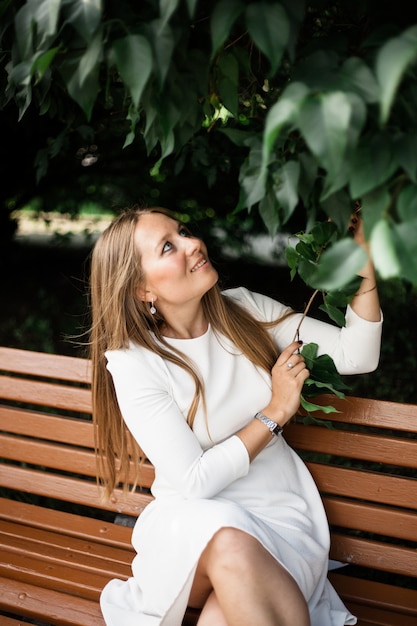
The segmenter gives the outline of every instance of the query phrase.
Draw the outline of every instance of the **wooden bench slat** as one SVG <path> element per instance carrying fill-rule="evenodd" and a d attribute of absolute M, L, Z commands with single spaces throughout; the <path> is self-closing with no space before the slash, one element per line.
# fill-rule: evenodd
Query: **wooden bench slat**
<path fill-rule="evenodd" d="M 49 560 L 39 558 L 29 553 L 25 555 L 4 550 L 4 555 L 7 559 L 7 565 L 0 561 L 0 576 L 7 576 L 26 583 L 71 594 L 75 596 L 97 601 L 103 587 L 111 577 L 98 571 L 88 571 Z"/>
<path fill-rule="evenodd" d="M 85 447 L 94 448 L 94 439 L 93 426 L 90 420 L 78 418 L 64 418 L 46 414 L 31 410 L 26 410 L 13 407 L 3 406 L 0 412 L 0 430 L 15 434 L 38 438 L 41 432 L 43 439 Z"/>
<path fill-rule="evenodd" d="M 350 536 L 342 535 L 337 532 L 333 532 L 331 542 L 331 558 L 347 563 L 368 567 L 376 570 L 380 570 L 406 576 L 415 576 L 417 572 L 417 550 L 414 548 L 409 548 L 383 543 L 373 540 Z"/>
<path fill-rule="evenodd" d="M 338 456 L 347 458 L 358 459 L 386 464 L 393 464 L 393 458 L 397 466 L 415 468 L 417 453 L 417 440 L 401 439 L 397 437 L 377 435 L 339 430 L 332 430 L 299 424 L 290 424 L 284 435 L 294 448 L 312 452 L 317 451 L 323 454 L 334 455 L 336 449 Z"/>
<path fill-rule="evenodd" d="M 417 541 L 417 526 L 415 513 L 395 508 L 391 509 L 383 508 L 382 506 L 359 502 L 354 502 L 337 497 L 333 497 L 324 496 L 323 501 L 330 525 L 340 527 L 388 536 L 392 536 L 409 541 Z"/>
<path fill-rule="evenodd" d="M 110 502 L 103 502 L 98 488 L 95 482 L 50 474 L 46 472 L 37 472 L 23 468 L 13 466 L 3 465 L 1 475 L 1 484 L 7 488 L 65 501 L 128 515 L 138 516 L 152 499 L 150 495 L 143 493 L 129 494 L 125 496 L 121 490 L 116 490 L 114 496 Z"/>
<path fill-rule="evenodd" d="M 0 614 L 0 622 L 1 626 L 27 626 L 27 621 L 23 622 L 22 620 L 17 618 L 13 618 L 3 615 Z"/>
<path fill-rule="evenodd" d="M 53 589 L 47 589 L 5 577 L 0 577 L 0 608 L 15 613 L 42 621 L 55 626 L 105 626 L 98 602 L 78 597 L 76 601 L 65 593 L 61 593 Z"/>
<path fill-rule="evenodd" d="M 391 585 L 371 580 L 361 579 L 358 585 L 358 578 L 334 571 L 329 573 L 329 578 L 331 582 L 344 599 L 373 607 L 377 607 L 394 612 L 400 612 L 406 615 L 417 617 L 417 595 L 415 590 L 399 586 L 395 587 Z"/>
<path fill-rule="evenodd" d="M 56 547 L 51 544 L 41 544 L 28 536 L 26 540 L 26 551 L 24 538 L 12 538 L 9 545 L 3 543 L 4 536 L 0 535 L 0 544 L 2 548 L 2 553 L 16 573 L 11 576 L 23 580 L 22 573 L 24 569 L 26 582 L 38 581 L 35 584 L 40 584 L 38 579 L 42 578 L 42 586 L 60 589 L 59 584 L 62 584 L 61 590 L 70 589 L 78 595 L 85 595 L 79 591 L 79 584 L 83 590 L 87 579 L 91 582 L 91 587 L 99 592 L 103 583 L 103 578 L 109 580 L 114 577 L 123 579 L 127 579 L 131 574 L 130 563 L 133 557 L 129 553 L 129 559 L 123 563 L 109 553 L 108 561 L 104 558 L 96 558 L 88 553 L 83 555 L 83 559 L 79 560 L 79 554 L 70 548 Z M 63 579 L 63 583 L 57 583 L 59 579 Z M 54 533 L 51 533 L 52 542 L 56 541 L 52 537 Z M 0 561 L 0 572 L 3 567 Z M 88 586 L 86 593 L 90 593 Z"/>
<path fill-rule="evenodd" d="M 392 612 L 385 609 L 379 609 L 375 607 L 366 606 L 348 601 L 345 603 L 353 615 L 357 616 L 358 621 L 356 626 L 415 626 L 415 617 L 408 616 L 398 612 Z"/>
<path fill-rule="evenodd" d="M 57 379 L 83 383 L 91 383 L 91 364 L 90 360 L 77 357 L 73 357 L 5 347 L 0 347 L 0 370 L 29 375 L 35 375 L 42 377 L 57 378 Z"/>
<path fill-rule="evenodd" d="M 69 472 L 73 474 L 81 474 L 91 477 L 96 477 L 97 469 L 95 451 L 86 449 L 79 449 L 62 444 L 60 445 L 48 443 L 41 441 L 31 440 L 0 434 L 0 458 L 38 465 L 51 469 Z M 154 468 L 148 463 L 143 463 L 140 470 L 141 486 L 147 488 L 151 487 L 154 477 Z M 133 484 L 133 462 L 131 466 L 132 471 L 131 478 Z"/>
<path fill-rule="evenodd" d="M 315 402 L 320 405 L 332 405 L 340 412 L 336 413 L 326 414 L 318 412 L 314 414 L 321 420 L 353 424 L 370 427 L 377 427 L 386 429 L 417 433 L 417 405 L 390 401 L 378 400 L 377 403 L 378 410 L 375 412 L 375 400 L 365 398 L 353 397 L 339 398 L 330 394 L 324 394 L 315 398 Z"/>
<path fill-rule="evenodd" d="M 329 472 L 329 466 L 321 464 L 308 462 L 307 465 L 320 489 L 325 494 L 337 494 L 341 496 L 381 503 L 406 508 L 415 509 L 417 501 L 417 479 L 399 477 L 375 472 L 355 470 L 350 468 L 332 466 Z"/>
<path fill-rule="evenodd" d="M 11 460 L 18 460 L 22 462 L 36 465 L 40 463 L 45 467 L 52 468 L 56 470 L 67 471 L 76 474 L 82 474 L 92 477 L 96 477 L 96 466 L 95 455 L 93 451 L 79 450 L 69 446 L 45 443 L 45 442 L 30 440 L 0 434 L 0 457 Z"/>
<path fill-rule="evenodd" d="M 53 383 L 30 380 L 26 380 L 7 376 L 0 376 L 0 395 L 4 400 L 19 402 L 25 402 L 30 404 L 47 406 L 52 408 L 91 413 L 91 393 L 89 389 L 53 384 Z"/>
<path fill-rule="evenodd" d="M 28 551 L 38 556 L 58 558 L 69 561 L 74 560 L 74 554 L 78 560 L 84 554 L 85 558 L 79 567 L 106 570 L 110 562 L 120 564 L 124 567 L 134 555 L 134 548 L 127 549 L 109 546 L 105 544 L 73 537 L 69 535 L 22 525 L 14 522 L 1 521 L 0 526 L 0 544 L 16 552 L 20 551 L 24 554 Z"/>
<path fill-rule="evenodd" d="M 19 522 L 20 524 L 51 531 L 96 542 L 111 546 L 129 548 L 131 547 L 131 528 L 93 518 L 43 507 L 23 502 L 14 501 L 12 508 L 7 498 L 0 498 L 0 525 L 2 520 Z"/>

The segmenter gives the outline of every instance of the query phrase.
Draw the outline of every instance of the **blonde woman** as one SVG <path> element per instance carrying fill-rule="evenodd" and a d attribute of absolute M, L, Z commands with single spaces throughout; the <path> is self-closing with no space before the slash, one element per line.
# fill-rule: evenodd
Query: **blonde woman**
<path fill-rule="evenodd" d="M 132 208 L 119 215 L 98 240 L 93 251 L 91 272 L 93 389 L 93 410 L 101 455 L 100 472 L 107 496 L 127 477 L 128 451 L 134 444 L 154 464 L 156 473 L 152 491 L 155 498 L 140 516 L 133 531 L 132 542 L 137 554 L 132 563 L 132 576 L 128 581 L 110 580 L 101 594 L 102 611 L 107 626 L 180 626 L 187 605 L 201 609 L 198 626 L 339 626 L 356 622 L 327 580 L 329 537 L 328 526 L 321 500 L 310 473 L 295 452 L 286 443 L 282 430 L 299 408 L 301 389 L 309 374 L 293 336 L 301 316 L 266 296 L 240 288 L 220 292 L 217 272 L 210 262 L 206 246 L 164 208 Z M 375 370 L 379 359 L 382 320 L 373 270 L 370 261 L 363 273 L 363 283 L 347 309 L 347 325 L 342 329 L 307 317 L 302 324 L 302 341 L 318 343 L 321 353 L 331 354 L 341 374 L 355 374 Z"/>

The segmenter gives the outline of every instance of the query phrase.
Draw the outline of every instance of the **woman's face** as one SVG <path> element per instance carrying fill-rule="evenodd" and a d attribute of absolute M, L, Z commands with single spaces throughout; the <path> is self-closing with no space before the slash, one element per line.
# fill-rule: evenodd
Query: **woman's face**
<path fill-rule="evenodd" d="M 138 291 L 140 299 L 150 302 L 154 300 L 156 306 L 164 315 L 185 305 L 199 303 L 202 297 L 218 280 L 218 274 L 209 261 L 206 247 L 202 241 L 191 234 L 186 227 L 169 217 L 161 213 L 146 213 L 141 215 L 135 230 L 135 245 L 140 254 L 142 270 L 144 274 L 144 283 L 140 287 Z"/>

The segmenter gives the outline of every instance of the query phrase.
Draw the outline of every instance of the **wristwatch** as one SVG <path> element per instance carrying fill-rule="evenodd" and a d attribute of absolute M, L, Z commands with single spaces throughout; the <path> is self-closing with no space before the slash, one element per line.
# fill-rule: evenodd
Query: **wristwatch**
<path fill-rule="evenodd" d="M 258 412 L 254 417 L 264 423 L 268 428 L 273 435 L 278 436 L 282 433 L 283 429 L 281 426 L 266 416 L 261 412 Z"/>

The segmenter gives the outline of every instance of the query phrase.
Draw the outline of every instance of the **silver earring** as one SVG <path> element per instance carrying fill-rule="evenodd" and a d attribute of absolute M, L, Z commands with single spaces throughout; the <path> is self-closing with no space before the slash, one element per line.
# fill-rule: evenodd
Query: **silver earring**
<path fill-rule="evenodd" d="M 154 316 L 157 311 L 156 307 L 155 309 L 153 298 L 152 300 L 150 309 L 150 313 Z"/>

